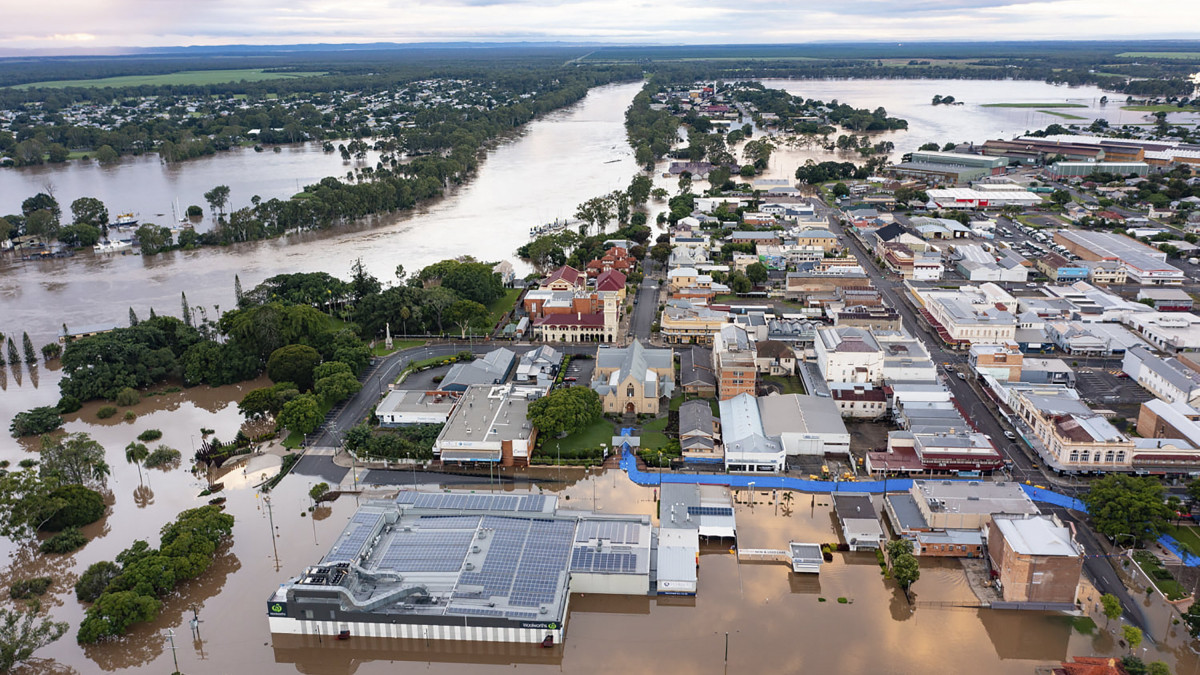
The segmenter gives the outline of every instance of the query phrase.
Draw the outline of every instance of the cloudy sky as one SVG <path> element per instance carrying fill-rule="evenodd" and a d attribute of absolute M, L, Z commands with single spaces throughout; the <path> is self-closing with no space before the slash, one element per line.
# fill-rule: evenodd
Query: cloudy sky
<path fill-rule="evenodd" d="M 672 44 L 837 41 L 1200 38 L 1200 1 L 1196 0 L 904 0 L 478 0 L 199 0 L 50 0 L 44 3 L 16 0 L 3 0 L 0 27 L 0 49 L 76 49 L 189 45 L 367 42 L 558 40 Z"/>

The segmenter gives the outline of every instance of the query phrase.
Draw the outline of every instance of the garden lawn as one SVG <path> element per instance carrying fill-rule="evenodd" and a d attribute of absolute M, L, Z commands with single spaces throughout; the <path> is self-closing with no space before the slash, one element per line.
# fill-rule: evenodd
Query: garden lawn
<path fill-rule="evenodd" d="M 613 424 L 604 419 L 600 419 L 578 432 L 563 438 L 549 438 L 544 441 L 539 454 L 551 460 L 561 455 L 564 459 L 584 456 L 582 451 L 610 445 L 614 434 Z"/>
<path fill-rule="evenodd" d="M 642 448 L 657 450 L 662 450 L 667 447 L 669 440 L 664 432 L 668 424 L 668 417 L 662 417 L 649 421 L 641 426 L 640 435 Z"/>
<path fill-rule="evenodd" d="M 489 333 L 501 319 L 501 318 L 513 308 L 522 289 L 506 289 L 505 294 L 500 298 L 494 301 L 487 306 L 489 313 L 487 321 L 487 329 Z"/>
<path fill-rule="evenodd" d="M 1179 600 L 1187 595 L 1182 587 L 1169 573 L 1154 554 L 1147 551 L 1136 551 L 1133 555 L 1134 559 L 1158 589 L 1170 600 Z"/>
<path fill-rule="evenodd" d="M 1200 556 L 1200 530 L 1196 526 L 1184 525 L 1177 526 L 1168 526 L 1164 529 L 1164 533 L 1169 535 L 1175 539 L 1186 549 L 1194 555 Z"/>
<path fill-rule="evenodd" d="M 775 384 L 781 387 L 784 394 L 806 394 L 803 384 L 798 376 L 785 377 L 781 376 L 763 376 L 762 381 Z"/>

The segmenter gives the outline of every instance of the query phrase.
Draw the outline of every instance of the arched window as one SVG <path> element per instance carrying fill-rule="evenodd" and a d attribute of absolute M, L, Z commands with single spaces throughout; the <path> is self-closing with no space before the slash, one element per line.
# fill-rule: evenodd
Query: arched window
<path fill-rule="evenodd" d="M 627 388 L 627 398 L 631 398 L 635 396 L 635 388 L 633 384 L 629 384 Z"/>

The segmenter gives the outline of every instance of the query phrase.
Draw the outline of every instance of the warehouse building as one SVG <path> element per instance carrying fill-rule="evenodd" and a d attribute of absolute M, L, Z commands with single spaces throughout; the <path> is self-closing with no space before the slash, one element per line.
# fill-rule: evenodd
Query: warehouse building
<path fill-rule="evenodd" d="M 276 588 L 266 602 L 271 633 L 284 634 L 553 644 L 562 641 L 571 593 L 648 594 L 652 543 L 650 518 L 558 510 L 555 496 L 538 495 L 401 492 L 394 500 L 366 502 L 359 510 L 322 560 Z"/>
<path fill-rule="evenodd" d="M 934 207 L 944 209 L 998 209 L 1011 205 L 1026 207 L 1041 203 L 1041 197 L 1024 189 L 1012 190 L 981 190 L 969 188 L 950 188 L 946 189 L 933 189 L 925 191 Z"/>
<path fill-rule="evenodd" d="M 1074 177 L 1086 177 L 1096 173 L 1106 173 L 1124 176 L 1132 175 L 1145 176 L 1149 173 L 1149 165 L 1144 162 L 1082 162 L 1058 162 L 1048 167 L 1046 172 L 1050 178 L 1057 180 Z"/>
<path fill-rule="evenodd" d="M 1167 255 L 1127 236 L 1105 232 L 1074 230 L 1058 230 L 1054 236 L 1055 243 L 1063 246 L 1071 253 L 1086 261 L 1119 261 L 1126 270 L 1129 283 L 1148 285 L 1181 285 L 1185 277 L 1183 271 L 1165 262 Z"/>

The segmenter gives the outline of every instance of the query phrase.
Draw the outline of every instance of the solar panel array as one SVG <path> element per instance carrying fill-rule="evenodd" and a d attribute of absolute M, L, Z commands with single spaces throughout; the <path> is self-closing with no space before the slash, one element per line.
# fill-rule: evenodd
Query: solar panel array
<path fill-rule="evenodd" d="M 462 568 L 463 562 L 474 535 L 474 530 L 463 532 L 398 532 L 393 535 L 386 549 L 376 564 L 376 568 L 403 572 L 455 572 Z"/>
<path fill-rule="evenodd" d="M 396 503 L 424 509 L 440 509 L 465 511 L 498 511 L 541 512 L 546 504 L 546 495 L 503 495 L 481 494 L 425 493 L 408 491 L 399 493 L 396 499 Z"/>
<path fill-rule="evenodd" d="M 570 566 L 572 571 L 608 572 L 619 573 L 637 573 L 637 557 L 634 553 L 626 552 L 599 552 L 591 548 L 585 547 L 583 548 L 575 548 L 572 553 Z"/>
<path fill-rule="evenodd" d="M 506 613 L 502 610 L 484 608 L 453 606 L 446 611 L 451 614 L 477 616 L 503 617 Z"/>
<path fill-rule="evenodd" d="M 706 507 L 688 506 L 688 514 L 695 516 L 707 515 L 718 516 L 733 516 L 733 509 L 729 507 Z"/>
<path fill-rule="evenodd" d="M 420 529 L 430 530 L 433 529 L 464 529 L 473 530 L 478 528 L 479 524 L 480 516 L 422 516 L 416 520 L 416 526 Z"/>
<path fill-rule="evenodd" d="M 368 541 L 374 533 L 377 526 L 383 519 L 383 514 L 370 512 L 359 512 L 354 516 L 338 541 L 322 561 L 327 564 L 350 562 L 360 554 Z"/>
<path fill-rule="evenodd" d="M 572 542 L 576 524 L 571 522 L 548 520 L 535 520 L 531 524 L 528 536 L 529 542 L 520 561 L 509 602 L 513 606 L 535 607 L 555 601 L 561 574 L 565 569 Z"/>
<path fill-rule="evenodd" d="M 586 542 L 594 539 L 607 540 L 615 544 L 638 544 L 642 524 L 635 522 L 585 520 L 580 522 L 575 538 L 575 542 Z"/>
<path fill-rule="evenodd" d="M 529 521 L 525 519 L 491 516 L 484 516 L 481 524 L 483 528 L 491 530 L 488 552 L 484 562 L 477 571 L 465 572 L 460 575 L 459 580 L 460 585 L 483 586 L 483 597 L 499 596 L 508 597 L 529 529 Z M 455 597 L 467 597 L 472 594 L 456 592 Z"/>

